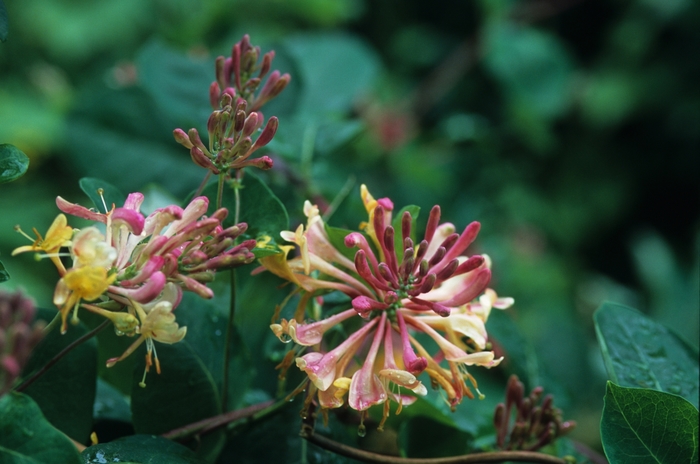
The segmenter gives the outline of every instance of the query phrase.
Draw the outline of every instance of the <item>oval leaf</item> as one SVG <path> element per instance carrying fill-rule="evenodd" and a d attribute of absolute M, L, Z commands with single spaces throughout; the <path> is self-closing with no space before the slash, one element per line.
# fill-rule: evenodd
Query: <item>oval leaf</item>
<path fill-rule="evenodd" d="M 686 463 L 697 462 L 698 412 L 689 402 L 678 396 L 654 390 L 622 387 L 608 381 L 607 385 L 601 424 L 601 436 L 605 454 L 612 464 L 633 462 L 637 464 L 656 463 Z"/>
<path fill-rule="evenodd" d="M 59 462 L 69 464 L 79 464 L 81 461 L 77 451 L 71 442 L 60 432 L 53 427 L 44 417 L 41 410 L 29 396 L 18 393 L 10 393 L 0 397 L 0 462 L 8 464 L 37 464 L 51 462 Z"/>
<path fill-rule="evenodd" d="M 126 199 L 126 196 L 117 188 L 103 180 L 96 178 L 85 177 L 80 179 L 79 184 L 81 189 L 93 202 L 98 211 L 105 213 L 105 203 L 108 209 L 111 209 L 112 205 L 119 207 L 123 206 Z M 102 191 L 102 196 L 97 192 L 101 189 Z"/>
<path fill-rule="evenodd" d="M 115 440 L 111 442 L 88 447 L 81 454 L 84 464 L 94 464 L 133 462 L 155 464 L 202 464 L 206 462 L 196 456 L 194 452 L 183 446 L 162 437 L 151 435 L 134 435 Z"/>
<path fill-rule="evenodd" d="M 611 380 L 619 385 L 627 387 L 649 388 L 682 396 L 698 407 L 699 378 L 698 353 L 665 327 L 649 319 L 636 310 L 622 305 L 611 303 L 604 303 L 594 314 L 596 329 L 605 365 Z"/>
<path fill-rule="evenodd" d="M 0 144 L 0 183 L 5 183 L 13 181 L 24 175 L 28 168 L 29 164 L 29 158 L 21 150 L 10 144 Z M 2 34 L 2 5 L 0 2 L 0 38 Z"/>

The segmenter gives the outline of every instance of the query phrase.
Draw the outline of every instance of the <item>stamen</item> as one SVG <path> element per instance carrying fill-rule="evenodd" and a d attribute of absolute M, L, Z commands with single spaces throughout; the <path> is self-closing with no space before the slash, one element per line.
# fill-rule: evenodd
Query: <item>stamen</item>
<path fill-rule="evenodd" d="M 14 230 L 22 235 L 32 242 L 36 245 L 38 245 L 43 240 L 39 232 L 34 228 L 32 229 L 37 236 L 37 239 L 34 239 L 24 232 L 21 228 L 19 224 L 18 224 L 14 226 Z"/>
<path fill-rule="evenodd" d="M 97 193 L 100 197 L 102 201 L 103 206 L 105 211 L 106 214 L 109 210 L 107 207 L 104 197 L 104 189 L 102 188 L 98 188 L 97 191 Z"/>

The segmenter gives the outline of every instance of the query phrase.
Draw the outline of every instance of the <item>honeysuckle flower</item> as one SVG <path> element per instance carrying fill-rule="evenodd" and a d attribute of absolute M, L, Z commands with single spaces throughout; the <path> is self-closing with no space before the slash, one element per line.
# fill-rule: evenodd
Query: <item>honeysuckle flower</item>
<path fill-rule="evenodd" d="M 58 255 L 59 250 L 63 247 L 70 246 L 70 240 L 73 235 L 73 229 L 67 225 L 67 217 L 63 214 L 59 214 L 54 220 L 47 232 L 45 238 L 35 229 L 33 229 L 37 239 L 30 245 L 19 247 L 12 251 L 12 256 L 29 251 L 40 252 L 44 252 L 51 260 L 57 268 L 62 276 L 65 272 L 65 268 Z M 21 232 L 20 226 L 16 226 L 16 230 Z M 27 238 L 32 239 L 24 234 Z"/>
<path fill-rule="evenodd" d="M 187 327 L 180 327 L 175 320 L 172 304 L 168 301 L 160 301 L 147 312 L 145 308 L 135 301 L 131 301 L 130 307 L 135 311 L 140 321 L 140 326 L 134 331 L 140 334 L 139 338 L 133 342 L 121 356 L 107 360 L 106 367 L 112 367 L 118 362 L 123 360 L 131 354 L 145 341 L 148 349 L 145 356 L 146 364 L 140 386 L 145 388 L 145 377 L 154 363 L 158 374 L 160 374 L 161 370 L 154 342 L 155 340 L 161 343 L 172 344 L 179 342 L 186 336 Z"/>
<path fill-rule="evenodd" d="M 301 287 L 302 297 L 294 319 L 272 324 L 271 329 L 283 341 L 306 347 L 307 353 L 297 358 L 296 365 L 307 374 L 321 408 L 333 408 L 345 404 L 362 413 L 374 405 L 384 404 L 384 414 L 380 429 L 389 413 L 389 402 L 399 403 L 397 412 L 428 392 L 417 376 L 425 372 L 433 385 L 443 390 L 446 402 L 453 408 L 465 397 L 474 398 L 473 387 L 479 395 L 476 381 L 467 370 L 470 366 L 494 367 L 500 362 L 488 348 L 488 336 L 484 325 L 492 307 L 504 309 L 514 302 L 509 298 L 500 298 L 487 286 L 491 278 L 490 261 L 487 256 L 462 256 L 475 238 L 481 225 L 473 221 L 459 234 L 451 223 L 440 224 L 440 208 L 436 205 L 430 212 L 425 232 L 420 241 L 414 242 L 413 219 L 408 211 L 400 217 L 400 231 L 395 231 L 392 225 L 393 202 L 387 198 L 375 199 L 363 185 L 361 196 L 369 217 L 369 221 L 360 225 L 363 232 L 350 232 L 344 239 L 344 246 L 356 249 L 354 260 L 349 260 L 332 244 L 317 208 L 306 202 L 303 209 L 309 221 L 294 231 L 281 232 L 282 238 L 299 246 L 299 256 L 287 258 L 290 249 L 286 246 L 284 253 L 260 259 L 263 267 Z M 303 295 L 317 295 L 332 289 L 340 291 L 351 297 L 350 308 L 316 322 L 304 323 L 303 304 L 310 299 Z M 366 321 L 340 345 L 328 348 L 327 331 L 351 318 L 355 313 Z M 432 339 L 438 352 L 431 354 L 413 336 L 420 332 Z"/>

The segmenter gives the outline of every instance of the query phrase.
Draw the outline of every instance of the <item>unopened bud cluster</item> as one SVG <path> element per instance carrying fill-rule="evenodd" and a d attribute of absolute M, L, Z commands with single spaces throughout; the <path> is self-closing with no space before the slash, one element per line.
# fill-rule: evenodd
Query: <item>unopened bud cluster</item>
<path fill-rule="evenodd" d="M 0 396 L 11 389 L 27 361 L 32 350 L 42 338 L 44 325 L 43 321 L 33 322 L 35 311 L 34 303 L 19 292 L 9 293 L 0 291 Z"/>
<path fill-rule="evenodd" d="M 194 163 L 217 174 L 250 166 L 269 170 L 274 163 L 268 156 L 250 159 L 253 153 L 270 142 L 276 133 L 278 126 L 278 119 L 274 116 L 265 121 L 264 115 L 259 110 L 263 105 L 281 93 L 290 81 L 289 73 L 283 75 L 277 70 L 270 73 L 271 64 L 275 54 L 271 51 L 263 55 L 262 61 L 258 63 L 261 51 L 259 47 L 252 47 L 247 35 L 234 46 L 230 57 L 219 56 L 216 61 L 216 80 L 211 85 L 209 91 L 210 102 L 213 110 L 207 123 L 207 128 L 209 143 L 205 146 L 197 130 L 193 128 L 186 132 L 181 129 L 175 129 L 173 133 L 176 141 L 188 149 Z M 258 93 L 258 88 L 267 75 L 267 80 Z"/>
<path fill-rule="evenodd" d="M 506 392 L 506 402 L 497 404 L 494 415 L 494 423 L 497 433 L 497 448 L 504 450 L 516 450 L 535 451 L 551 443 L 555 440 L 571 431 L 577 424 L 573 421 L 563 421 L 561 410 L 553 406 L 553 397 L 550 393 L 542 399 L 543 387 L 535 387 L 527 397 L 524 396 L 524 386 L 514 374 L 509 380 Z M 514 413 L 514 421 L 511 426 L 512 413 Z"/>

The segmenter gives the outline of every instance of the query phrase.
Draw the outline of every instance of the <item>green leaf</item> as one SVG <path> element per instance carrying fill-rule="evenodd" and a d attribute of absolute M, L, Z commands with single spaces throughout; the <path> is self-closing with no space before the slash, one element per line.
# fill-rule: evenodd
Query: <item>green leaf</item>
<path fill-rule="evenodd" d="M 324 224 L 326 233 L 327 233 L 331 244 L 344 256 L 354 262 L 355 255 L 359 249 L 353 247 L 351 249 L 345 245 L 345 237 L 349 234 L 355 232 L 350 230 L 341 228 L 334 227 Z M 366 236 L 368 243 L 373 244 L 372 240 Z"/>
<path fill-rule="evenodd" d="M 113 204 L 119 207 L 123 206 L 126 199 L 126 197 L 119 189 L 105 181 L 95 178 L 85 177 L 80 179 L 79 184 L 81 189 L 92 201 L 95 206 L 100 212 L 105 213 L 105 203 L 108 209 L 111 209 Z M 102 198 L 98 192 L 99 188 L 103 190 L 104 204 Z"/>
<path fill-rule="evenodd" d="M 77 346 L 25 389 L 24 393 L 33 398 L 49 422 L 70 437 L 79 442 L 86 442 L 92 430 L 92 421 L 93 405 L 96 393 L 97 361 L 97 347 L 94 339 L 90 339 Z M 44 365 L 70 344 L 88 332 L 84 324 L 70 325 L 63 336 L 58 329 L 50 331 L 35 349 L 23 371 L 24 378 Z M 49 322 L 57 314 L 55 310 L 39 309 L 37 317 Z"/>
<path fill-rule="evenodd" d="M 172 345 L 155 342 L 161 369 L 160 375 L 152 368 L 146 379 L 146 387 L 139 387 L 145 367 L 144 357 L 134 353 L 138 360 L 135 367 L 131 395 L 131 406 L 134 428 L 137 433 L 158 435 L 221 413 L 220 396 L 211 373 L 186 340 Z M 223 444 L 224 432 L 220 430 L 203 436 L 197 447 L 197 456 L 214 459 Z M 143 353 L 143 348 L 138 352 Z"/>
<path fill-rule="evenodd" d="M 84 464 L 122 463 L 127 462 L 154 464 L 204 464 L 208 462 L 200 458 L 192 451 L 182 445 L 159 436 L 139 434 L 118 439 L 112 442 L 90 446 L 80 453 Z"/>
<path fill-rule="evenodd" d="M 127 422 L 131 422 L 131 412 L 127 397 L 114 387 L 98 377 L 97 384 L 96 396 L 93 409 L 94 418 L 97 420 L 102 419 L 107 419 Z"/>
<path fill-rule="evenodd" d="M 11 278 L 9 273 L 6 269 L 2 262 L 0 262 L 0 283 L 7 281 Z"/>
<path fill-rule="evenodd" d="M 685 463 L 698 462 L 698 410 L 684 399 L 672 394 L 646 389 L 620 387 L 608 380 L 601 423 L 601 435 L 604 451 L 611 464 L 632 462 L 636 464 L 657 463 Z"/>
<path fill-rule="evenodd" d="M 0 0 L 0 41 L 5 42 L 8 36 L 9 32 L 9 22 L 6 8 L 3 1 Z"/>
<path fill-rule="evenodd" d="M 470 435 L 454 427 L 449 426 L 442 422 L 426 416 L 414 416 L 402 423 L 399 434 L 399 446 L 408 458 L 429 458 L 455 456 L 465 454 L 470 448 L 469 444 L 472 439 Z M 430 442 L 430 446 L 425 445 Z"/>
<path fill-rule="evenodd" d="M 648 388 L 675 394 L 682 396 L 697 407 L 698 403 L 699 381 L 698 352 L 663 326 L 649 319 L 634 309 L 618 304 L 608 302 L 603 304 L 594 315 L 596 329 L 605 365 L 611 380 L 622 386 Z"/>
<path fill-rule="evenodd" d="M 81 460 L 74 446 L 62 433 L 57 430 L 46 420 L 37 404 L 29 396 L 19 393 L 8 393 L 0 398 L 0 462 L 7 464 L 41 464 L 49 462 L 59 462 L 67 464 L 80 464 Z"/>
<path fill-rule="evenodd" d="M 29 165 L 29 158 L 21 150 L 10 144 L 0 144 L 0 183 L 5 183 L 13 181 L 25 174 Z M 2 6 L 0 3 L 0 37 L 2 33 Z"/>

